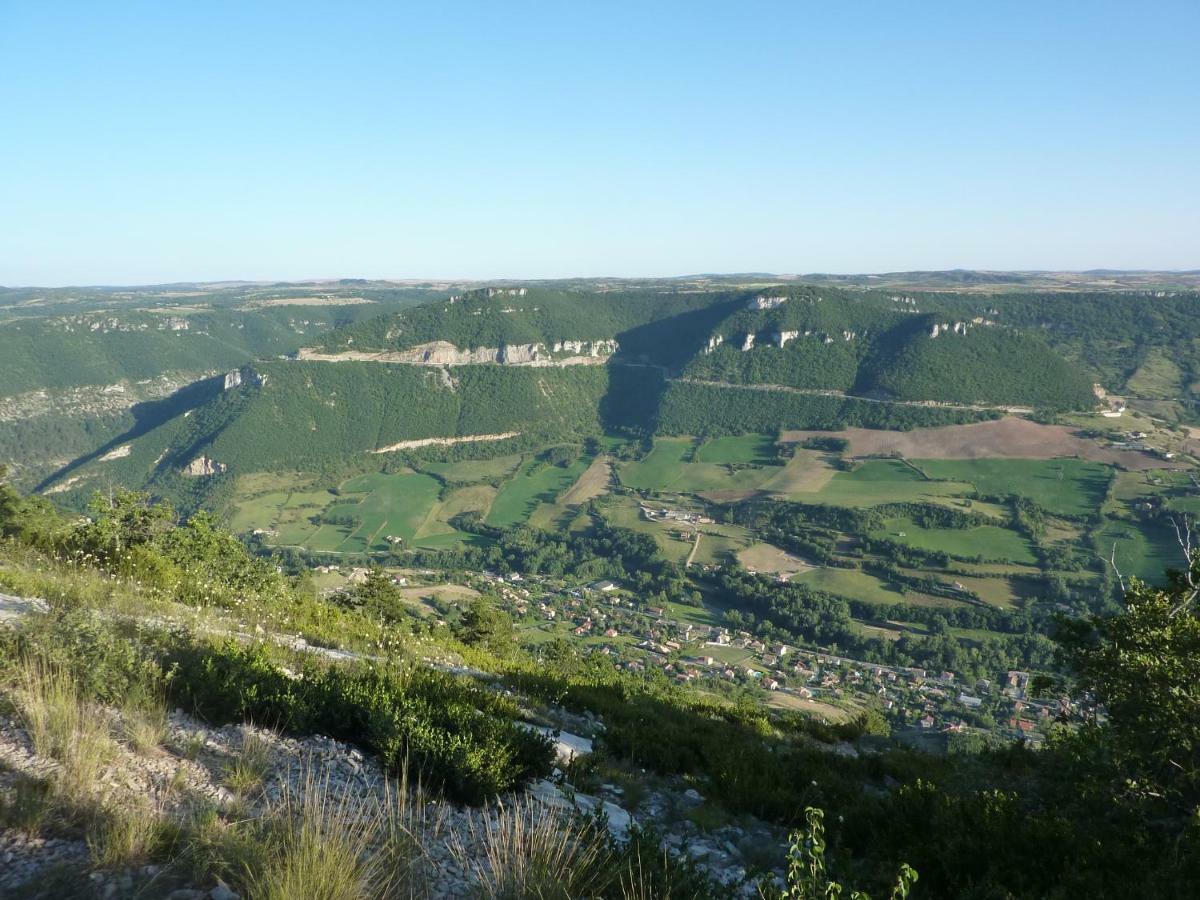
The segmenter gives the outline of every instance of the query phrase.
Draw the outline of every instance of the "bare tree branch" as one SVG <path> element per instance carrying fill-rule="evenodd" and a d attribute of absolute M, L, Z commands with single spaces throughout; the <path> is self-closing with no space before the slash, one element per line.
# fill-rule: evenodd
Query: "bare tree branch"
<path fill-rule="evenodd" d="M 1197 573 L 1200 568 L 1200 557 L 1197 550 L 1193 545 L 1191 525 L 1188 517 L 1182 517 L 1182 528 L 1177 518 L 1171 515 L 1170 520 L 1175 530 L 1177 540 L 1185 556 L 1184 578 L 1189 589 L 1178 604 L 1172 610 L 1169 616 L 1174 617 L 1190 606 L 1200 594 L 1200 586 L 1197 582 Z"/>
<path fill-rule="evenodd" d="M 1107 561 L 1112 569 L 1115 573 L 1123 594 L 1127 591 L 1126 583 L 1120 570 L 1116 563 L 1115 558 L 1117 543 L 1114 541 L 1110 558 Z"/>

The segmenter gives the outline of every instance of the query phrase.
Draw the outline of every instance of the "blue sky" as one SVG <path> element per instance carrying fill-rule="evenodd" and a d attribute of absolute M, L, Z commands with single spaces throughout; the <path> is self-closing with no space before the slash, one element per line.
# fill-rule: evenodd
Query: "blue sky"
<path fill-rule="evenodd" d="M 932 268 L 1200 268 L 1200 2 L 776 3 L 354 3 L 44 3 L 0 0 L 0 284 L 81 284 L 323 277 L 538 277 L 755 271 L 858 272 Z"/>

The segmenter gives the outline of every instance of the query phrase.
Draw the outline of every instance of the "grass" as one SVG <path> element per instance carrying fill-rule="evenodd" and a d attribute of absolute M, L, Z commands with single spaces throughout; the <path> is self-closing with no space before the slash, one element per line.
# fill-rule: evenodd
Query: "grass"
<path fill-rule="evenodd" d="M 643 459 L 624 465 L 620 472 L 621 481 L 627 486 L 635 489 L 665 491 L 670 489 L 683 473 L 684 458 L 690 451 L 694 443 L 692 438 L 659 438 L 654 441 L 652 449 Z"/>
<path fill-rule="evenodd" d="M 149 755 L 158 751 L 166 739 L 168 731 L 166 706 L 164 700 L 148 689 L 139 687 L 127 697 L 120 710 L 121 732 L 125 740 L 135 751 L 144 755 Z"/>
<path fill-rule="evenodd" d="M 1184 393 L 1184 374 L 1178 365 L 1166 355 L 1165 351 L 1160 348 L 1155 348 L 1149 352 L 1144 360 L 1126 382 L 1125 391 L 1136 396 L 1166 398 L 1177 397 Z"/>
<path fill-rule="evenodd" d="M 270 767 L 272 752 L 270 745 L 254 731 L 246 730 L 243 734 L 242 746 L 239 753 L 230 763 L 225 776 L 225 786 L 235 794 L 245 797 L 260 788 Z"/>
<path fill-rule="evenodd" d="M 997 526 L 987 525 L 961 529 L 920 527 L 907 517 L 898 517 L 886 520 L 884 527 L 871 536 L 878 538 L 884 538 L 922 550 L 944 552 L 956 557 L 985 559 L 1035 565 L 1037 558 L 1027 539 L 1015 531 Z"/>
<path fill-rule="evenodd" d="M 816 451 L 797 448 L 781 469 L 777 469 L 774 475 L 760 486 L 763 490 L 789 497 L 795 494 L 810 495 L 823 489 L 835 475 L 835 471 L 826 455 Z"/>
<path fill-rule="evenodd" d="M 19 775 L 9 782 L 7 791 L 0 793 L 0 831 L 13 830 L 28 835 L 36 835 L 51 815 L 54 808 L 53 785 L 48 781 L 23 775 Z"/>
<path fill-rule="evenodd" d="M 67 796 L 85 796 L 91 792 L 115 749 L 109 732 L 107 719 L 96 707 L 83 698 L 70 674 L 63 669 L 36 658 L 25 657 L 20 663 L 16 701 L 19 716 L 29 735 L 35 752 L 39 755 L 57 760 L 61 766 L 58 781 Z"/>
<path fill-rule="evenodd" d="M 961 481 L 928 481 L 906 464 L 896 460 L 866 460 L 857 469 L 847 472 L 836 472 L 826 484 L 813 494 L 794 494 L 795 499 L 852 507 L 867 507 L 888 503 L 936 501 L 969 493 L 972 489 L 971 485 Z"/>
<path fill-rule="evenodd" d="M 595 823 L 570 822 L 563 811 L 534 802 L 517 803 L 497 808 L 494 815 L 485 819 L 482 827 L 473 826 L 472 844 L 482 849 L 482 855 L 458 845 L 454 849 L 462 865 L 476 877 L 480 896 L 491 900 L 523 900 L 528 897 L 543 900 L 566 900 L 597 895 L 612 876 L 607 869 L 606 837 Z"/>
<path fill-rule="evenodd" d="M 1050 512 L 1066 516 L 1086 516 L 1098 510 L 1104 499 L 1113 471 L 1108 465 L 1071 458 L 1045 460 L 1023 459 L 915 460 L 914 464 L 931 477 L 972 483 L 979 493 L 988 496 L 1016 495 L 1030 499 Z"/>
<path fill-rule="evenodd" d="M 385 536 L 395 536 L 411 543 L 439 498 L 441 487 L 437 480 L 428 475 L 414 474 L 391 475 L 380 473 L 373 473 L 348 480 L 342 487 L 343 494 L 365 494 L 359 502 L 334 504 L 326 511 L 328 516 L 350 516 L 360 522 L 359 526 L 346 540 L 339 550 L 345 552 L 388 549 L 389 544 L 384 540 Z"/>
<path fill-rule="evenodd" d="M 753 442 L 740 438 L 734 439 L 718 438 L 708 443 L 723 442 L 707 454 L 710 459 L 740 457 L 726 462 L 702 461 L 700 451 L 696 452 L 695 461 L 685 462 L 695 441 L 690 438 L 657 438 L 649 454 L 641 460 L 623 465 L 619 472 L 621 483 L 633 489 L 675 493 L 730 492 L 746 494 L 754 493 L 785 469 L 772 454 L 767 461 L 757 457 L 751 462 L 740 462 L 741 458 L 752 456 L 749 448 Z M 760 442 L 763 436 L 749 436 Z M 742 442 L 730 445 L 729 440 Z"/>
<path fill-rule="evenodd" d="M 534 459 L 527 461 L 513 478 L 504 483 L 494 501 L 486 519 L 487 524 L 504 527 L 521 523 L 527 520 L 540 503 L 555 503 L 559 496 L 576 482 L 591 464 L 591 458 L 581 457 L 567 467 L 554 466 Z"/>
<path fill-rule="evenodd" d="M 1109 520 L 1096 534 L 1096 542 L 1099 554 L 1107 559 L 1112 555 L 1114 544 L 1116 549 L 1115 556 L 1117 566 L 1124 578 L 1136 577 L 1149 583 L 1162 584 L 1165 580 L 1165 570 L 1169 567 L 1178 568 L 1182 565 L 1183 555 L 1171 526 Z"/>
<path fill-rule="evenodd" d="M 507 478 L 516 472 L 522 461 L 521 455 L 513 454 L 494 458 L 475 460 L 464 460 L 452 462 L 435 462 L 420 464 L 422 470 L 438 475 L 451 483 L 473 483 L 493 479 Z"/>
<path fill-rule="evenodd" d="M 697 463 L 775 465 L 779 461 L 774 437 L 762 434 L 745 434 L 747 435 L 717 437 L 706 440 L 697 450 L 694 458 Z"/>
<path fill-rule="evenodd" d="M 812 568 L 812 564 L 770 544 L 757 543 L 737 553 L 738 560 L 745 568 L 767 573 L 785 573 L 789 575 Z"/>
<path fill-rule="evenodd" d="M 93 863 L 101 868 L 133 867 L 164 856 L 178 836 L 161 812 L 144 802 L 133 802 L 107 807 L 88 830 L 87 842 Z"/>
<path fill-rule="evenodd" d="M 304 775 L 300 791 L 286 790 L 276 804 L 269 806 L 259 826 L 261 850 L 252 870 L 246 873 L 246 893 L 257 900 L 288 900 L 304 897 L 338 900 L 399 896 L 401 883 L 407 872 L 411 844 L 401 815 L 376 809 L 373 804 L 360 801 L 346 789 L 332 786 L 329 780 L 310 770 Z"/>
<path fill-rule="evenodd" d="M 830 593 L 864 602 L 890 605 L 904 602 L 905 598 L 903 594 L 886 586 L 884 582 L 874 576 L 855 569 L 846 569 L 831 567 L 823 567 L 796 574 L 793 580 Z"/>

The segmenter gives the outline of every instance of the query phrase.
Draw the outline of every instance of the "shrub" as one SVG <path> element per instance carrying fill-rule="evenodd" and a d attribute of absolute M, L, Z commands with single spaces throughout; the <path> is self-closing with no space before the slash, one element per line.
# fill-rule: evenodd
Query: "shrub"
<path fill-rule="evenodd" d="M 427 669 L 392 669 L 366 665 L 311 667 L 293 676 L 274 663 L 264 645 L 244 646 L 232 642 L 216 647 L 195 643 L 179 635 L 168 640 L 162 652 L 162 664 L 174 672 L 170 684 L 171 696 L 213 722 L 253 721 L 298 734 L 320 733 L 359 744 L 378 755 L 386 766 L 397 772 L 409 764 L 424 782 L 463 802 L 477 803 L 550 772 L 552 757 L 550 742 L 515 725 L 516 706 L 466 679 Z"/>

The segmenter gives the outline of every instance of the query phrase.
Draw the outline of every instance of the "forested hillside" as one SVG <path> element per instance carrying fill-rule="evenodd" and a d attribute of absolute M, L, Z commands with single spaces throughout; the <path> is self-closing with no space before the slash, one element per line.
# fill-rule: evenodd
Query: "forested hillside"
<path fill-rule="evenodd" d="M 1195 419 L 1197 395 L 1193 389 L 1200 377 L 1200 294 L 1193 291 L 1144 291 L 1132 292 L 1020 292 L 997 295 L 957 293 L 914 293 L 905 295 L 915 307 L 940 319 L 984 316 L 1026 334 L 1039 334 L 1058 355 L 1080 365 L 1094 381 L 1101 383 L 1109 392 L 1157 401 L 1151 408 L 1168 419 Z"/>
<path fill-rule="evenodd" d="M 35 319 L 17 319 L 0 323 L 0 396 L 42 389 L 56 389 L 150 379 L 166 372 L 202 372 L 234 368 L 252 360 L 289 353 L 326 330 L 382 314 L 388 307 L 370 303 L 334 306 L 281 306 L 251 310 L 214 309 L 199 311 L 178 311 L 92 312 Z"/>
<path fill-rule="evenodd" d="M 729 299 L 727 292 L 680 293 L 672 291 L 622 290 L 602 292 L 519 287 L 468 291 L 445 302 L 426 305 L 328 334 L 316 345 L 329 353 L 341 350 L 377 351 L 405 349 L 435 341 L 445 341 L 461 349 L 570 341 L 619 340 L 626 331 L 705 309 Z M 688 335 L 663 335 L 686 343 Z"/>
<path fill-rule="evenodd" d="M 1079 366 L 1063 359 L 1042 341 L 979 315 L 954 319 L 923 312 L 911 298 L 845 294 L 830 289 L 794 288 L 760 292 L 712 331 L 705 349 L 687 364 L 686 374 L 697 379 L 830 390 L 905 400 L 929 400 L 968 404 L 1012 404 L 1054 409 L 1082 409 L 1094 404 L 1090 376 Z"/>

